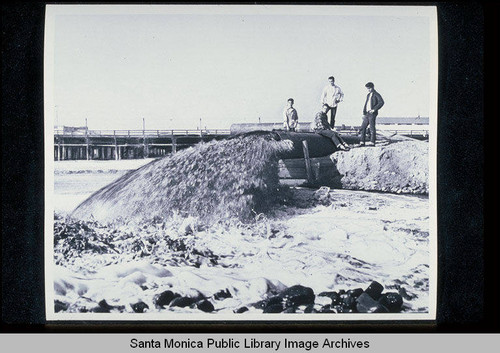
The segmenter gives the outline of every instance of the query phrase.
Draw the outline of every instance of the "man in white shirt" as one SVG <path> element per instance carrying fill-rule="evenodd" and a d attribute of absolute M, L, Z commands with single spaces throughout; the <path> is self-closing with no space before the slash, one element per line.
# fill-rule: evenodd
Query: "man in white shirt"
<path fill-rule="evenodd" d="M 285 130 L 290 131 L 295 131 L 297 127 L 298 123 L 298 115 L 296 110 L 293 106 L 294 102 L 294 98 L 289 98 L 287 101 L 287 106 L 284 110 L 283 115 L 283 126 Z"/>
<path fill-rule="evenodd" d="M 335 126 L 335 120 L 337 109 L 338 103 L 343 101 L 344 94 L 339 86 L 335 85 L 335 78 L 332 76 L 328 77 L 329 83 L 323 90 L 321 97 L 321 104 L 327 104 L 329 108 L 330 116 L 330 125 L 333 129 Z"/>

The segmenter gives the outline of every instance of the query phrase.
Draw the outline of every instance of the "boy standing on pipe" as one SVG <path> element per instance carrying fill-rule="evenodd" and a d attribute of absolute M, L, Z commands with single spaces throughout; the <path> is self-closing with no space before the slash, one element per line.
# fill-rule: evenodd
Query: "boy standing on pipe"
<path fill-rule="evenodd" d="M 287 101 L 287 106 L 284 111 L 283 114 L 283 120 L 284 118 L 283 126 L 285 130 L 290 131 L 296 131 L 296 128 L 298 124 L 298 116 L 297 112 L 295 108 L 293 108 L 294 100 L 293 98 L 289 98 Z"/>
<path fill-rule="evenodd" d="M 312 125 L 312 129 L 317 133 L 323 136 L 330 138 L 335 145 L 339 150 L 347 151 L 350 149 L 340 136 L 339 134 L 334 131 L 328 122 L 327 115 L 329 108 L 328 104 L 324 103 L 322 107 L 322 111 L 318 112 L 315 117 L 314 121 Z"/>

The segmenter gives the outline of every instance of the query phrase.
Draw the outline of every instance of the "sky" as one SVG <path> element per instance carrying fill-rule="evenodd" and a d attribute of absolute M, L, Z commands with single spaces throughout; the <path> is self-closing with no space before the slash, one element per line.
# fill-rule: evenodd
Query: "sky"
<path fill-rule="evenodd" d="M 346 95 L 337 112 L 336 124 L 359 125 L 367 92 L 364 85 L 370 80 L 386 102 L 378 116 L 403 117 L 430 116 L 431 44 L 429 17 L 386 14 L 379 9 L 372 14 L 337 14 L 333 11 L 301 14 L 251 14 L 247 13 L 217 14 L 141 13 L 59 14 L 54 17 L 53 60 L 45 64 L 53 65 L 52 102 L 46 111 L 52 112 L 55 125 L 84 126 L 86 118 L 90 129 L 142 129 L 144 118 L 146 129 L 169 129 L 226 128 L 235 123 L 272 122 L 280 122 L 287 98 L 294 98 L 300 121 L 308 123 L 321 108 L 320 94 L 331 75 Z"/>

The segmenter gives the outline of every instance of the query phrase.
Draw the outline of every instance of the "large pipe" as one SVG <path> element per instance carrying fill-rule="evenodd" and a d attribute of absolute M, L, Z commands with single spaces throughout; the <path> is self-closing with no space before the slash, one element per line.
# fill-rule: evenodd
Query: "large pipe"
<path fill-rule="evenodd" d="M 281 140 L 289 140 L 293 142 L 293 150 L 286 152 L 281 156 L 283 159 L 304 158 L 303 145 L 303 141 L 307 141 L 309 149 L 309 157 L 314 158 L 327 156 L 338 150 L 331 139 L 320 135 L 314 132 L 299 132 L 273 131 L 279 136 Z M 351 135 L 340 135 L 347 144 L 355 144 L 359 143 L 359 137 Z"/>
<path fill-rule="evenodd" d="M 290 132 L 283 129 L 282 123 L 246 123 L 232 124 L 230 128 L 231 135 L 259 133 L 264 133 L 265 131 L 272 132 L 278 136 L 282 140 L 291 140 L 293 143 L 293 151 L 285 152 L 281 157 L 285 159 L 298 158 L 304 158 L 302 141 L 308 141 L 310 158 L 315 158 L 329 155 L 338 150 L 330 138 L 327 138 L 312 131 L 310 122 L 299 122 L 297 128 L 297 132 Z M 345 134 L 339 134 L 347 144 L 359 144 L 361 138 L 357 135 Z"/>
<path fill-rule="evenodd" d="M 303 141 L 307 141 L 309 149 L 309 157 L 314 158 L 327 156 L 338 150 L 331 139 L 320 135 L 314 132 L 290 132 L 282 130 L 266 131 L 260 131 L 252 131 L 240 134 L 233 135 L 228 138 L 235 138 L 243 135 L 261 135 L 270 137 L 276 140 L 290 140 L 293 144 L 293 148 L 289 151 L 281 152 L 279 157 L 282 159 L 304 158 L 303 145 Z M 359 137 L 350 135 L 341 135 L 345 142 L 349 144 L 359 143 Z"/>

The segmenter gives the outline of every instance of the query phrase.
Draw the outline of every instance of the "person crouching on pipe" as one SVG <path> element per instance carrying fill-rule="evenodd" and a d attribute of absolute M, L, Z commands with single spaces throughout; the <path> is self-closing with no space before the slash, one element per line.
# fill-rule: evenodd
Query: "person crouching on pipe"
<path fill-rule="evenodd" d="M 328 122 L 327 115 L 329 108 L 328 104 L 322 104 L 322 111 L 318 112 L 315 117 L 314 121 L 312 125 L 312 129 L 317 133 L 323 136 L 330 138 L 338 150 L 347 151 L 351 149 L 349 147 L 337 132 L 336 133 Z"/>

